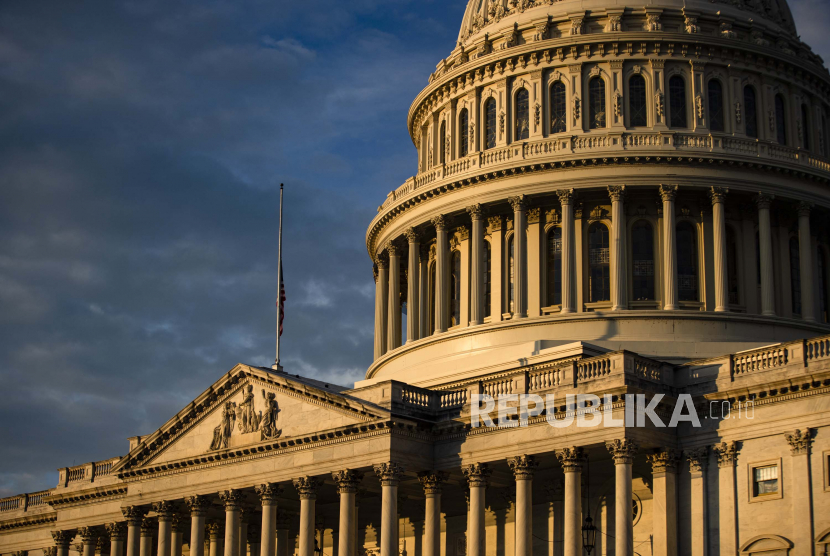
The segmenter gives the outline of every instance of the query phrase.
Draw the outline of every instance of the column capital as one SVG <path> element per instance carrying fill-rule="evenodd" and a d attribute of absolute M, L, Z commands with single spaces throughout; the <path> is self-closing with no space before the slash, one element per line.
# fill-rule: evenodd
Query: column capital
<path fill-rule="evenodd" d="M 462 471 L 468 481 L 470 487 L 487 487 L 492 471 L 486 463 L 474 463 L 462 467 Z"/>
<path fill-rule="evenodd" d="M 110 547 L 110 541 L 106 536 L 102 535 L 97 538 L 95 544 L 95 552 L 98 554 L 105 555 L 109 553 Z"/>
<path fill-rule="evenodd" d="M 120 509 L 128 524 L 133 526 L 141 524 L 147 512 L 146 507 L 136 506 L 127 506 Z"/>
<path fill-rule="evenodd" d="M 76 535 L 76 531 L 72 530 L 57 530 L 51 532 L 51 534 L 56 546 L 68 547 Z"/>
<path fill-rule="evenodd" d="M 575 194 L 574 189 L 564 189 L 562 190 L 557 190 L 556 193 L 559 199 L 561 205 L 568 205 L 572 204 L 575 199 Z"/>
<path fill-rule="evenodd" d="M 84 526 L 78 528 L 78 534 L 81 538 L 84 544 L 92 543 L 96 542 L 99 535 L 99 532 L 96 527 Z"/>
<path fill-rule="evenodd" d="M 263 483 L 255 486 L 255 491 L 259 498 L 263 506 L 268 506 L 276 504 L 278 498 L 284 491 L 283 487 L 276 483 Z"/>
<path fill-rule="evenodd" d="M 386 251 L 389 257 L 397 256 L 398 254 L 398 248 L 396 244 L 392 241 L 390 241 L 386 244 L 385 248 L 385 252 Z"/>
<path fill-rule="evenodd" d="M 491 231 L 501 231 L 503 227 L 503 217 L 500 215 L 488 216 L 488 225 Z"/>
<path fill-rule="evenodd" d="M 608 193 L 611 200 L 615 202 L 624 201 L 626 185 L 612 185 L 607 187 Z"/>
<path fill-rule="evenodd" d="M 652 466 L 653 473 L 676 473 L 681 457 L 681 453 L 674 449 L 669 448 L 655 453 L 647 455 L 647 460 Z"/>
<path fill-rule="evenodd" d="M 317 489 L 320 485 L 320 481 L 314 477 L 306 476 L 293 479 L 293 484 L 299 495 L 301 500 L 312 500 L 316 499 L 316 495 Z"/>
<path fill-rule="evenodd" d="M 758 209 L 769 209 L 771 206 L 771 204 L 775 197 L 774 195 L 759 193 L 754 199 L 756 205 Z"/>
<path fill-rule="evenodd" d="M 439 215 L 431 219 L 431 224 L 435 227 L 437 231 L 446 231 L 448 226 L 447 218 L 443 215 Z"/>
<path fill-rule="evenodd" d="M 676 185 L 671 185 L 661 184 L 659 187 L 659 193 L 663 201 L 674 201 L 676 197 L 678 186 Z"/>
<path fill-rule="evenodd" d="M 516 480 L 532 480 L 536 469 L 540 463 L 532 456 L 522 455 L 517 457 L 507 458 L 507 464 L 513 472 Z"/>
<path fill-rule="evenodd" d="M 418 478 L 424 489 L 425 494 L 429 495 L 434 494 L 441 494 L 443 488 L 443 484 L 448 477 L 448 473 L 441 471 L 429 471 L 425 472 L 418 473 Z"/>
<path fill-rule="evenodd" d="M 141 521 L 140 536 L 153 538 L 157 529 L 158 524 L 157 520 L 152 518 L 146 517 Z"/>
<path fill-rule="evenodd" d="M 212 505 L 208 497 L 201 495 L 196 495 L 185 498 L 185 503 L 189 509 L 192 517 L 203 517 L 207 515 L 208 510 Z"/>
<path fill-rule="evenodd" d="M 176 511 L 176 509 L 173 503 L 168 501 L 162 500 L 163 501 L 156 502 L 152 504 L 153 511 L 156 512 L 159 521 L 170 521 L 170 520 Z"/>
<path fill-rule="evenodd" d="M 809 217 L 814 205 L 813 203 L 805 201 L 801 201 L 798 205 L 798 209 L 797 209 L 799 217 Z"/>
<path fill-rule="evenodd" d="M 383 486 L 397 486 L 405 470 L 403 466 L 393 462 L 388 462 L 374 465 L 374 469 L 375 473 L 380 480 Z"/>
<path fill-rule="evenodd" d="M 729 191 L 729 189 L 724 187 L 716 187 L 714 186 L 710 188 L 709 194 L 712 204 L 725 203 L 725 198 Z"/>
<path fill-rule="evenodd" d="M 472 221 L 482 220 L 486 214 L 486 210 L 482 206 L 481 204 L 476 204 L 466 207 L 466 211 L 470 216 Z"/>
<path fill-rule="evenodd" d="M 125 522 L 112 522 L 104 525 L 107 537 L 111 540 L 126 540 L 126 530 L 124 526 Z"/>
<path fill-rule="evenodd" d="M 797 430 L 785 433 L 785 438 L 790 446 L 792 456 L 801 455 L 809 455 L 813 437 L 813 429 L 808 428 L 804 430 Z"/>
<path fill-rule="evenodd" d="M 209 539 L 213 542 L 225 539 L 224 538 L 224 527 L 222 523 L 218 522 L 210 522 L 207 526 L 207 528 Z"/>
<path fill-rule="evenodd" d="M 171 530 L 174 532 L 178 532 L 183 533 L 187 529 L 188 521 L 185 516 L 179 513 L 175 513 L 172 517 L 171 522 Z"/>
<path fill-rule="evenodd" d="M 379 255 L 378 256 L 375 260 L 376 267 L 380 270 L 387 270 L 389 267 L 389 263 L 388 259 Z"/>
<path fill-rule="evenodd" d="M 628 464 L 632 464 L 639 447 L 635 441 L 630 439 L 615 439 L 610 441 L 606 441 L 606 447 L 612 455 L 616 465 Z"/>
<path fill-rule="evenodd" d="M 713 449 L 718 458 L 718 463 L 720 468 L 733 467 L 736 463 L 739 450 L 737 442 L 733 441 L 731 442 L 723 442 L 715 445 Z"/>
<path fill-rule="evenodd" d="M 699 448 L 685 452 L 686 458 L 689 462 L 691 472 L 702 472 L 707 468 L 708 464 L 709 450 L 708 446 L 704 446 Z"/>
<path fill-rule="evenodd" d="M 359 484 L 363 477 L 363 473 L 348 469 L 347 469 L 336 472 L 332 472 L 332 476 L 337 485 L 339 494 L 353 493 L 357 493 Z"/>
<path fill-rule="evenodd" d="M 244 501 L 244 497 L 241 491 L 234 489 L 229 489 L 218 492 L 218 495 L 226 511 L 240 510 Z"/>
<path fill-rule="evenodd" d="M 565 472 L 581 472 L 584 464 L 587 458 L 583 447 L 573 447 L 557 450 L 555 454 L 563 467 Z"/>
<path fill-rule="evenodd" d="M 410 245 L 414 244 L 418 244 L 420 241 L 420 235 L 418 231 L 413 227 L 409 227 L 404 233 L 407 240 Z"/>
<path fill-rule="evenodd" d="M 515 212 L 523 212 L 527 207 L 527 203 L 525 195 L 514 196 L 508 197 L 508 202 L 511 206 Z"/>

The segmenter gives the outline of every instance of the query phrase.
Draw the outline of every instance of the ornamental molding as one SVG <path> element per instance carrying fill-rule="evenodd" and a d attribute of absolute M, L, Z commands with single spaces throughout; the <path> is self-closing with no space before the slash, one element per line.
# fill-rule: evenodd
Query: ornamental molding
<path fill-rule="evenodd" d="M 606 448 L 608 449 L 617 465 L 626 464 L 632 464 L 639 448 L 638 444 L 633 439 L 616 439 L 606 442 Z"/>
<path fill-rule="evenodd" d="M 486 463 L 474 463 L 472 464 L 462 466 L 462 471 L 470 487 L 481 487 L 486 488 L 489 483 L 489 478 L 493 472 Z"/>
<path fill-rule="evenodd" d="M 56 509 L 61 509 L 95 503 L 103 499 L 113 500 L 123 498 L 127 493 L 127 487 L 122 485 L 114 485 L 116 486 L 101 487 L 63 494 L 54 494 L 44 497 L 44 502 Z"/>
<path fill-rule="evenodd" d="M 429 471 L 427 472 L 422 472 L 418 474 L 418 478 L 424 489 L 426 495 L 435 494 L 441 494 L 444 482 L 448 479 L 449 474 L 443 471 Z"/>
<path fill-rule="evenodd" d="M 33 516 L 13 519 L 0 522 L 0 531 L 4 531 L 34 527 L 41 527 L 47 524 L 57 523 L 57 512 L 53 513 L 46 513 Z"/>
<path fill-rule="evenodd" d="M 718 459 L 718 464 L 720 468 L 734 467 L 737 462 L 737 459 L 739 451 L 739 447 L 738 442 L 734 441 L 729 442 L 723 442 L 714 446 L 713 450 Z"/>
<path fill-rule="evenodd" d="M 509 458 L 507 463 L 514 475 L 516 480 L 532 480 L 536 469 L 539 466 L 539 462 L 532 456 L 522 455 L 517 457 Z"/>
<path fill-rule="evenodd" d="M 185 498 L 185 504 L 188 508 L 192 517 L 203 517 L 207 516 L 209 510 L 213 505 L 210 499 L 203 495 L 196 495 Z"/>
<path fill-rule="evenodd" d="M 790 432 L 784 434 L 785 438 L 790 446 L 791 452 L 793 456 L 800 455 L 809 455 L 814 433 L 814 429 L 808 428 L 804 430 L 797 430 Z"/>
<path fill-rule="evenodd" d="M 681 459 L 681 452 L 674 449 L 666 449 L 666 450 L 647 455 L 647 460 L 652 466 L 653 473 L 676 473 L 678 465 Z"/>
<path fill-rule="evenodd" d="M 264 483 L 255 486 L 255 491 L 263 506 L 272 505 L 276 504 L 278 499 L 284 491 L 284 488 L 280 485 L 276 483 Z M 191 510 L 192 512 L 192 505 Z"/>

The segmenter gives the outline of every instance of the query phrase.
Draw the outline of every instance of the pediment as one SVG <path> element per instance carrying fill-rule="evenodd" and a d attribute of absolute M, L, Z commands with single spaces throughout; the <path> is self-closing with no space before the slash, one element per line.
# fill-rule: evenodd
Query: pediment
<path fill-rule="evenodd" d="M 343 393 L 343 388 L 322 383 L 318 381 L 239 364 L 153 434 L 145 438 L 113 469 L 114 473 L 206 456 L 232 450 L 284 442 L 334 429 L 373 422 L 391 416 L 387 410 Z"/>

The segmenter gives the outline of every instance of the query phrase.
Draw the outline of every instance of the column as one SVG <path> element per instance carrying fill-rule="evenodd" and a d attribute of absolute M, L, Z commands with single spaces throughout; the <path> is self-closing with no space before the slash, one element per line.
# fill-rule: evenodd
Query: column
<path fill-rule="evenodd" d="M 514 475 L 516 483 L 515 528 L 515 556 L 532 556 L 533 541 L 532 536 L 532 494 L 533 476 L 538 463 L 532 456 L 523 455 L 518 457 L 508 459 L 507 462 Z"/>
<path fill-rule="evenodd" d="M 563 556 L 581 556 L 583 552 L 581 531 L 582 525 L 581 486 L 581 474 L 585 459 L 585 451 L 579 447 L 561 449 L 556 454 L 563 467 L 565 478 L 564 538 Z"/>
<path fill-rule="evenodd" d="M 419 310 L 420 306 L 419 299 L 420 271 L 420 237 L 414 228 L 409 228 L 405 234 L 407 238 L 409 250 L 408 255 L 407 288 L 407 343 L 420 339 L 419 318 Z"/>
<path fill-rule="evenodd" d="M 493 216 L 488 218 L 491 237 L 490 245 L 491 249 L 491 262 L 490 273 L 491 299 L 490 318 L 492 323 L 499 322 L 502 320 L 503 310 L 502 271 L 504 238 L 503 231 L 504 225 L 502 216 Z"/>
<path fill-rule="evenodd" d="M 386 354 L 387 346 L 387 313 L 388 291 L 388 262 L 379 256 L 376 261 L 376 265 L 378 270 L 376 278 L 375 319 L 374 355 L 376 360 Z"/>
<path fill-rule="evenodd" d="M 238 547 L 238 552 L 239 556 L 247 556 L 248 540 L 250 525 L 253 515 L 253 509 L 249 506 L 243 504 L 240 508 L 239 546 Z"/>
<path fill-rule="evenodd" d="M 621 186 L 608 186 L 608 192 L 612 202 L 612 243 L 613 249 L 611 259 L 613 263 L 611 270 L 612 298 L 612 310 L 616 311 L 628 309 L 627 292 L 626 237 L 627 231 L 624 207 L 625 185 Z"/>
<path fill-rule="evenodd" d="M 458 326 L 465 327 L 469 327 L 470 301 L 470 229 L 464 225 L 455 229 L 455 236 L 458 242 L 457 247 L 460 257 L 460 286 L 459 290 L 460 296 Z"/>
<path fill-rule="evenodd" d="M 574 194 L 574 189 L 556 191 L 561 204 L 562 224 L 562 299 L 561 314 L 575 313 L 574 288 L 575 267 L 574 214 L 573 210 Z"/>
<path fill-rule="evenodd" d="M 110 556 L 124 556 L 124 547 L 127 533 L 124 522 L 113 522 L 105 525 L 105 529 L 110 541 Z"/>
<path fill-rule="evenodd" d="M 209 542 L 209 556 L 222 556 L 222 549 L 221 545 L 224 534 L 223 526 L 217 522 L 208 524 Z"/>
<path fill-rule="evenodd" d="M 157 526 L 155 520 L 144 517 L 140 530 L 140 548 L 139 552 L 140 556 L 152 556 L 153 552 L 154 531 Z"/>
<path fill-rule="evenodd" d="M 419 278 L 420 282 L 418 302 L 419 302 L 418 309 L 419 313 L 418 322 L 420 332 L 418 338 L 426 338 L 429 334 L 429 249 L 424 246 L 420 249 L 419 256 Z"/>
<path fill-rule="evenodd" d="M 82 539 L 82 556 L 94 556 L 98 535 L 97 531 L 92 527 L 79 527 L 78 532 Z"/>
<path fill-rule="evenodd" d="M 317 479 L 307 476 L 293 480 L 293 482 L 300 498 L 300 513 L 299 552 L 298 556 L 314 556 L 315 540 L 315 510 L 316 492 L 320 483 Z"/>
<path fill-rule="evenodd" d="M 392 462 L 375 465 L 374 470 L 381 482 L 382 488 L 382 504 L 380 550 L 380 556 L 398 556 L 398 548 L 397 527 L 398 523 L 397 506 L 397 494 L 399 482 L 404 470 L 402 466 Z"/>
<path fill-rule="evenodd" d="M 425 518 L 424 525 L 423 556 L 441 556 L 440 546 L 441 538 L 441 499 L 443 484 L 446 480 L 448 475 L 440 470 L 419 474 L 419 479 L 424 488 L 425 496 Z"/>
<path fill-rule="evenodd" d="M 486 552 L 485 539 L 485 492 L 492 472 L 486 464 L 476 463 L 462 467 L 462 471 L 468 480 L 469 488 L 469 511 L 467 540 L 468 544 L 467 556 L 485 556 Z"/>
<path fill-rule="evenodd" d="M 482 325 L 484 321 L 485 277 L 485 260 L 484 237 L 485 233 L 484 226 L 484 210 L 479 203 L 466 208 L 472 222 L 471 249 L 470 312 L 470 326 Z"/>
<path fill-rule="evenodd" d="M 74 531 L 58 530 L 56 531 L 52 531 L 52 536 L 55 543 L 56 551 L 56 556 L 69 556 L 69 546 L 75 535 Z M 137 552 L 130 556 L 138 556 Z"/>
<path fill-rule="evenodd" d="M 759 193 L 755 200 L 758 212 L 758 223 L 761 282 L 761 314 L 765 316 L 775 316 L 774 283 L 774 277 L 770 212 L 770 206 L 774 196 Z"/>
<path fill-rule="evenodd" d="M 340 497 L 340 507 L 338 537 L 338 556 L 357 556 L 353 553 L 355 544 L 353 536 L 355 532 L 353 520 L 355 516 L 355 503 L 356 495 L 362 474 L 348 469 L 333 473 L 333 478 L 338 488 L 338 493 Z"/>
<path fill-rule="evenodd" d="M 810 454 L 813 435 L 813 429 L 807 429 L 803 431 L 797 430 L 785 434 L 785 438 L 790 445 L 792 458 L 792 478 L 790 483 L 792 487 L 793 535 L 792 540 L 795 546 L 793 550 L 793 556 L 812 556 L 814 543 L 813 517 L 813 504 L 811 488 L 812 484 L 811 475 Z"/>
<path fill-rule="evenodd" d="M 248 526 L 247 535 L 247 548 L 249 556 L 256 556 L 260 555 L 262 551 L 261 546 L 262 529 L 261 528 L 261 516 L 254 515 Z M 270 555 L 273 556 L 273 551 Z"/>
<path fill-rule="evenodd" d="M 157 556 L 172 556 L 171 546 L 172 536 L 171 521 L 175 510 L 171 502 L 164 501 L 153 504 L 153 510 L 157 513 L 158 527 L 158 543 Z"/>
<path fill-rule="evenodd" d="M 713 208 L 714 265 L 715 283 L 716 312 L 729 312 L 728 276 L 725 213 L 725 197 L 728 192 L 728 188 L 712 187 L 710 191 L 710 196 Z"/>
<path fill-rule="evenodd" d="M 224 490 L 219 492 L 219 497 L 224 506 L 225 512 L 224 556 L 240 556 L 239 552 L 240 520 L 241 506 L 243 502 L 242 493 L 235 489 Z"/>
<path fill-rule="evenodd" d="M 527 251 L 526 238 L 526 203 L 524 195 L 507 198 L 514 211 L 514 237 L 513 241 L 514 259 L 514 270 L 513 291 L 514 305 L 512 319 L 527 318 L 527 300 L 526 296 L 527 286 L 527 272 L 526 255 Z"/>
<path fill-rule="evenodd" d="M 448 322 L 448 280 L 449 276 L 448 261 L 448 254 L 447 221 L 443 214 L 432 219 L 432 223 L 436 229 L 436 263 L 435 306 L 434 310 L 435 316 L 435 334 L 447 332 Z"/>
<path fill-rule="evenodd" d="M 652 466 L 653 474 L 653 516 L 654 556 L 677 556 L 677 516 L 676 483 L 677 469 L 680 458 L 680 453 L 672 449 L 667 450 L 650 455 L 646 458 Z"/>
<path fill-rule="evenodd" d="M 815 321 L 815 312 L 813 282 L 813 252 L 811 239 L 810 222 L 810 213 L 813 207 L 812 203 L 804 202 L 800 202 L 798 209 L 799 245 L 800 273 L 801 277 L 802 319 L 806 321 Z"/>
<path fill-rule="evenodd" d="M 122 513 L 126 520 L 127 526 L 126 556 L 139 556 L 140 548 L 140 534 L 142 522 L 146 514 L 146 510 L 138 506 L 128 506 L 122 509 Z M 64 554 L 61 554 L 59 549 L 58 556 L 68 556 Z"/>
<path fill-rule="evenodd" d="M 737 462 L 738 450 L 737 443 L 733 441 L 728 443 L 724 442 L 715 446 L 714 450 L 718 458 L 719 472 L 719 485 L 718 489 L 720 551 L 721 556 L 735 556 L 738 551 L 738 535 L 736 519 L 735 481 L 736 479 L 735 466 Z"/>
<path fill-rule="evenodd" d="M 693 518 L 691 522 L 691 556 L 705 556 L 708 543 L 707 519 L 708 507 L 706 481 L 706 475 L 709 453 L 708 447 L 704 447 L 689 451 L 686 455 L 690 465 L 691 483 L 690 493 L 691 503 L 691 514 Z"/>
<path fill-rule="evenodd" d="M 679 310 L 678 300 L 676 249 L 676 240 L 675 209 L 674 205 L 677 189 L 677 185 L 660 185 L 660 193 L 663 204 L 663 221 L 664 225 L 663 236 L 663 256 L 664 310 Z"/>
<path fill-rule="evenodd" d="M 388 301 L 387 305 L 388 309 L 387 326 L 387 351 L 391 351 L 400 347 L 401 337 L 401 318 L 400 287 L 400 257 L 398 249 L 396 245 L 391 242 L 385 247 L 389 258 L 389 272 Z"/>
<path fill-rule="evenodd" d="M 261 500 L 262 513 L 260 551 L 261 556 L 274 556 L 276 548 L 276 540 L 277 504 L 278 498 L 282 493 L 284 489 L 275 483 L 266 483 L 255 486 L 255 491 Z"/>
<path fill-rule="evenodd" d="M 294 553 L 288 549 L 290 521 L 290 515 L 282 510 L 277 510 L 276 533 L 276 551 L 268 556 L 289 556 L 289 552 Z"/>
<path fill-rule="evenodd" d="M 171 521 L 171 552 L 172 556 L 182 556 L 183 539 L 186 523 L 182 516 L 175 514 L 174 515 Z"/>
<path fill-rule="evenodd" d="M 539 207 L 527 209 L 527 315 L 532 318 L 541 316 L 542 300 L 542 272 L 544 237 L 544 227 L 542 223 L 542 212 Z"/>
<path fill-rule="evenodd" d="M 205 519 L 211 504 L 208 498 L 204 496 L 192 496 L 185 499 L 185 503 L 190 511 L 191 520 L 190 549 L 190 556 L 204 556 L 205 532 Z"/>
<path fill-rule="evenodd" d="M 613 457 L 615 464 L 615 556 L 634 556 L 633 539 L 633 524 L 632 505 L 633 495 L 632 482 L 633 478 L 632 471 L 633 461 L 638 449 L 637 443 L 629 439 L 617 439 L 606 443 L 607 448 Z"/>

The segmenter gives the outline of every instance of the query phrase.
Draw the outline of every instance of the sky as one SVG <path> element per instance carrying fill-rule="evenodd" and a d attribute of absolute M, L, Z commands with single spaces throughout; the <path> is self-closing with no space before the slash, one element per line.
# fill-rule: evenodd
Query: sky
<path fill-rule="evenodd" d="M 454 48 L 466 0 L 35 0 L 3 0 L 0 10 L 0 408 L 0 497 L 56 486 L 58 468 L 125 455 L 128 437 L 151 433 L 238 363 L 271 366 L 274 353 L 279 183 L 285 182 L 284 268 L 287 296 L 282 362 L 287 371 L 349 386 L 363 377 L 372 359 L 374 286 L 371 262 L 365 248 L 365 230 L 386 195 L 416 172 L 417 155 L 405 127 L 408 108 L 440 60 Z M 789 0 L 802 38 L 830 62 L 830 7 L 827 0 Z"/>

